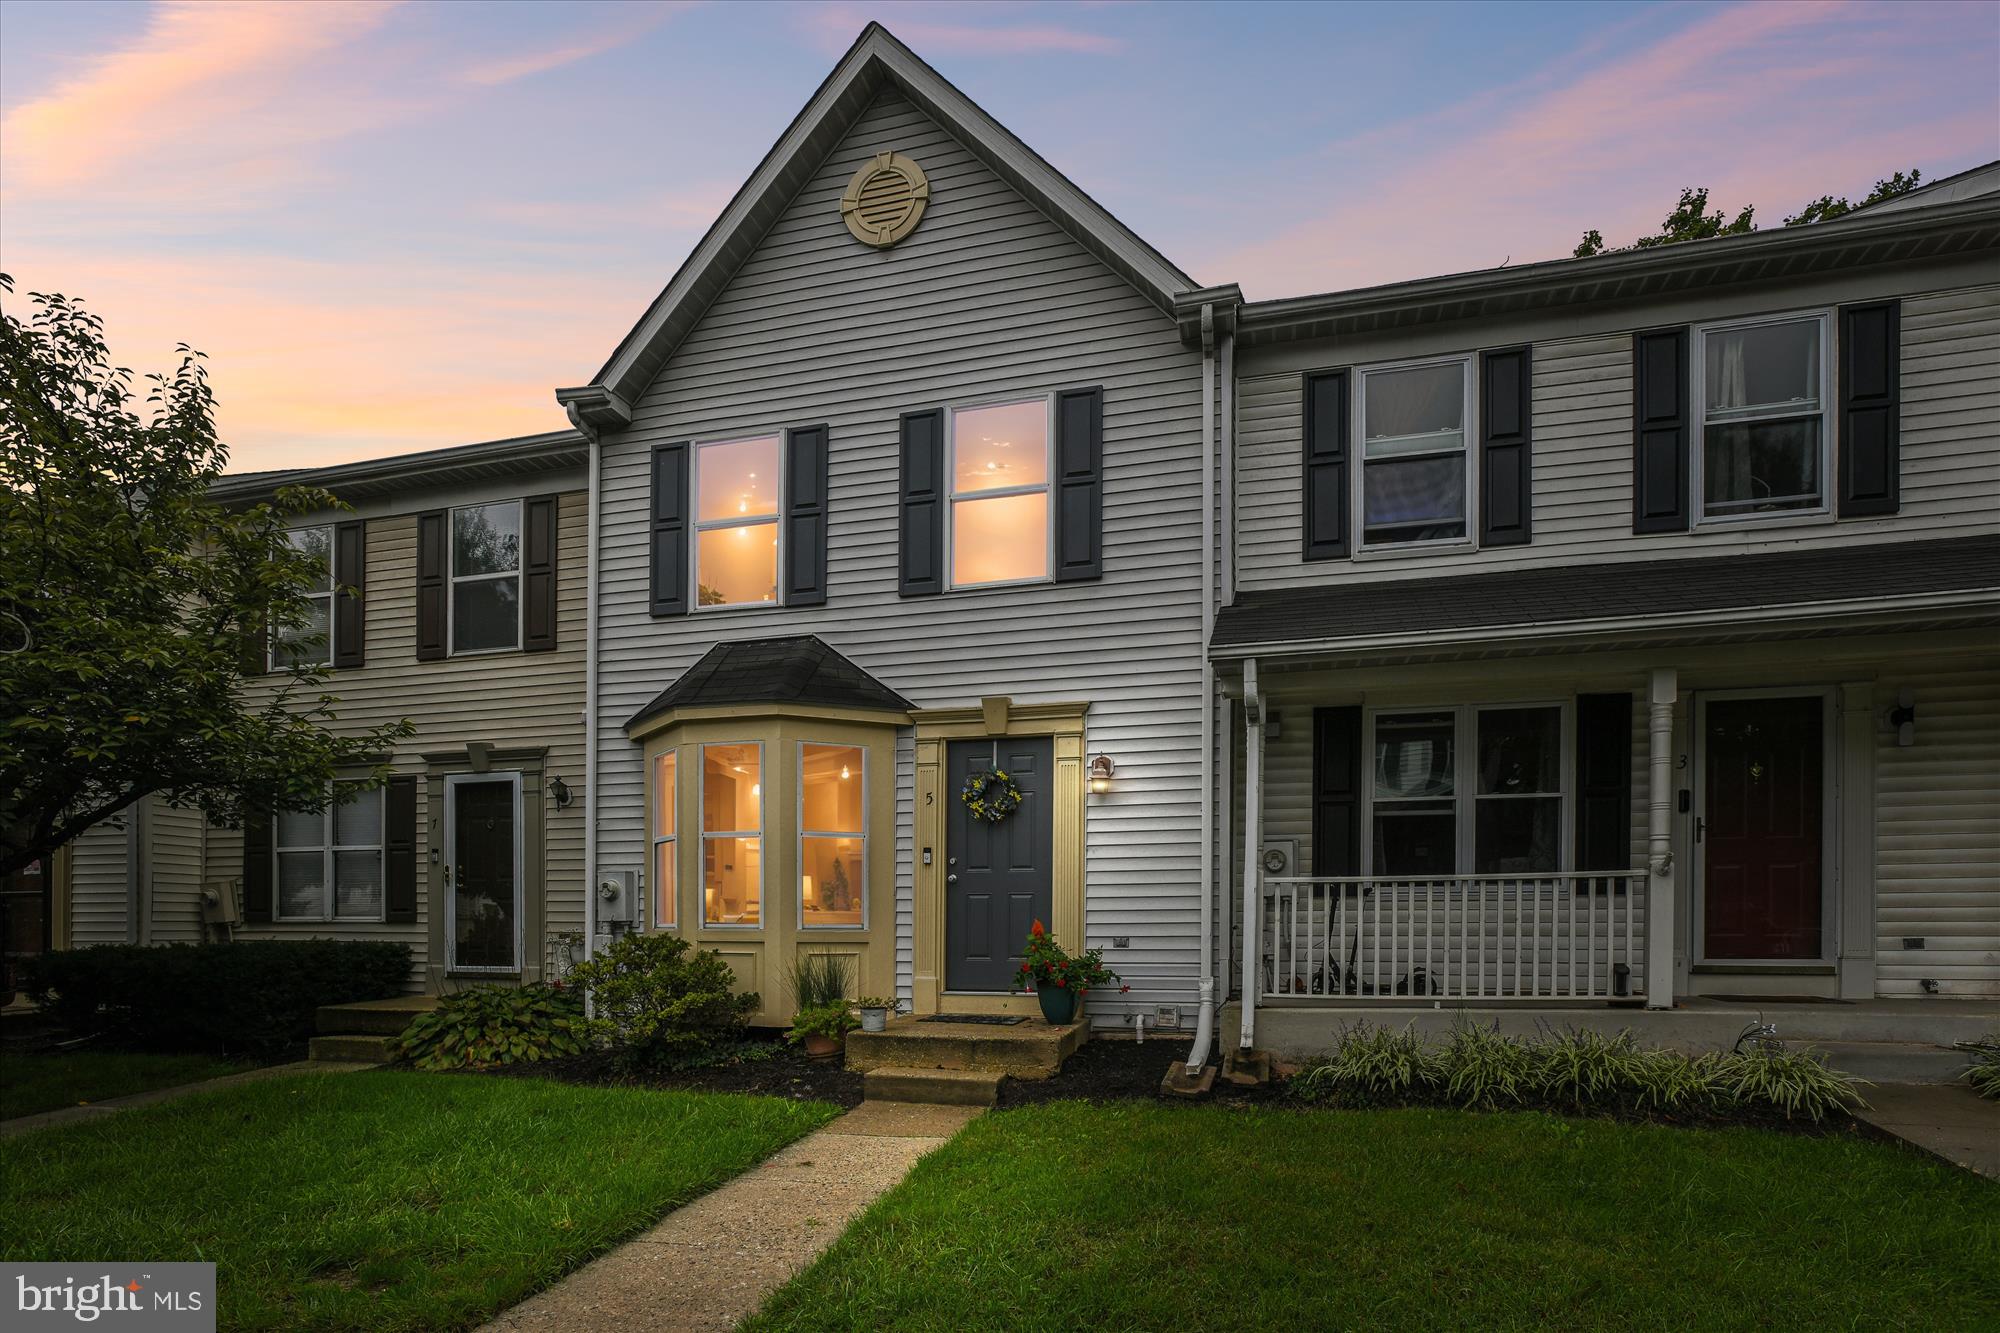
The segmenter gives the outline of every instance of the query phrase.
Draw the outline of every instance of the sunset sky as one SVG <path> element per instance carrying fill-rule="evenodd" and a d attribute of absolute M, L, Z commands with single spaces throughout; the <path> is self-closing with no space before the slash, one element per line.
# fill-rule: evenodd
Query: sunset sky
<path fill-rule="evenodd" d="M 166 368 L 177 340 L 207 352 L 236 469 L 316 465 L 561 427 L 551 390 L 592 375 L 868 19 L 875 18 L 1200 282 L 1239 281 L 1252 298 L 1320 291 L 1561 256 L 1593 225 L 1615 244 L 1658 224 L 1682 185 L 1708 185 L 1723 208 L 1753 203 L 1768 226 L 1823 192 L 1857 197 L 1898 167 L 1940 177 L 2000 156 L 2000 4 L 1199 5 L 164 3 L 0 3 L 0 267 L 16 277 L 15 314 L 31 290 L 76 295 L 105 317 L 115 357 L 139 370 Z"/>

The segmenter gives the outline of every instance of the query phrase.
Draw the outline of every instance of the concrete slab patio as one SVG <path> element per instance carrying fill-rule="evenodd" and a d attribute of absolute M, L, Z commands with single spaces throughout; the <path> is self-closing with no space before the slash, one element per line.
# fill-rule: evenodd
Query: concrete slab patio
<path fill-rule="evenodd" d="M 868 1102 L 712 1192 L 668 1215 L 653 1228 L 494 1319 L 481 1333 L 519 1333 L 611 1327 L 684 1332 L 731 1329 L 837 1238 L 850 1220 L 901 1179 L 920 1157 L 942 1144 L 980 1112 L 978 1107 Z"/>
<path fill-rule="evenodd" d="M 2000 1179 L 2000 1103 L 1983 1099 L 1963 1084 L 1880 1084 L 1862 1090 L 1870 1108 L 1857 1114 L 1862 1120 L 1933 1155 L 1993 1179 Z"/>

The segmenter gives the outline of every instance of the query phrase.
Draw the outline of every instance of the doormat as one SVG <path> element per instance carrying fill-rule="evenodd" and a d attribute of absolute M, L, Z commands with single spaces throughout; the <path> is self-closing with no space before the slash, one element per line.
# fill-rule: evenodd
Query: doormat
<path fill-rule="evenodd" d="M 1026 1021 L 1025 1016 L 992 1014 L 957 1014 L 942 1013 L 921 1018 L 920 1022 L 943 1023 L 977 1024 L 1003 1026 L 1019 1024 Z"/>

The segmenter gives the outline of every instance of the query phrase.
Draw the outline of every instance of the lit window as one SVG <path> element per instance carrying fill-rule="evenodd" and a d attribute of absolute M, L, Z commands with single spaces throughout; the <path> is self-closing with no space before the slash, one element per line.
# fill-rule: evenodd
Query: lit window
<path fill-rule="evenodd" d="M 1383 546 L 1415 542 L 1462 540 L 1467 537 L 1468 485 L 1469 362 L 1463 361 L 1364 372 L 1360 377 L 1361 464 L 1360 525 L 1364 545 Z"/>
<path fill-rule="evenodd" d="M 518 648 L 520 643 L 521 623 L 520 567 L 522 516 L 518 500 L 452 509 L 451 514 L 451 641 L 454 654 Z"/>
<path fill-rule="evenodd" d="M 806 743 L 801 746 L 801 926 L 806 927 L 858 927 L 866 925 L 865 825 L 866 787 L 865 751 L 861 747 Z"/>
<path fill-rule="evenodd" d="M 1565 786 L 1564 711 L 1559 705 L 1509 705 L 1382 713 L 1373 715 L 1373 778 L 1370 790 L 1370 864 L 1373 875 L 1441 879 L 1458 874 L 1503 875 L 1553 874 L 1562 870 Z"/>
<path fill-rule="evenodd" d="M 1041 396 L 1029 401 L 952 410 L 948 466 L 951 478 L 951 581 L 954 588 L 1047 579 L 1050 559 L 1049 428 L 1050 399 Z"/>
<path fill-rule="evenodd" d="M 1702 409 L 1701 494 L 1703 517 L 1722 518 L 1823 508 L 1829 437 L 1825 315 L 1698 330 Z"/>
<path fill-rule="evenodd" d="M 761 745 L 754 742 L 702 745 L 702 861 L 704 920 L 705 925 L 759 926 L 763 882 L 761 826 L 762 822 Z"/>
<path fill-rule="evenodd" d="M 702 607 L 773 604 L 777 599 L 780 438 L 772 436 L 705 444 L 696 449 L 697 529 L 695 548 L 696 605 Z"/>
<path fill-rule="evenodd" d="M 667 750 L 656 757 L 654 764 L 654 822 L 653 855 L 655 895 L 654 926 L 664 928 L 673 927 L 677 921 L 677 872 L 676 868 L 677 826 L 677 756 L 675 750 Z"/>
<path fill-rule="evenodd" d="M 315 563 L 317 571 L 305 594 L 307 613 L 303 625 L 279 629 L 270 648 L 270 666 L 275 669 L 296 665 L 325 665 L 331 661 L 331 612 L 334 583 L 332 528 L 323 526 L 288 531 L 285 535 L 288 545 Z"/>
<path fill-rule="evenodd" d="M 276 868 L 276 919 L 282 921 L 381 920 L 383 916 L 383 813 L 381 789 L 363 790 L 357 783 L 336 783 L 330 808 L 316 813 L 282 812 L 276 817 L 273 837 Z"/>

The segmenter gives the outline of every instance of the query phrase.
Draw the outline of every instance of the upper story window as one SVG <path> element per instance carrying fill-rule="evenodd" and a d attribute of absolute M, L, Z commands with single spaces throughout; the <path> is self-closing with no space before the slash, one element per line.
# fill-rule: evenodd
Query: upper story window
<path fill-rule="evenodd" d="M 332 804 L 318 813 L 281 812 L 274 822 L 273 837 L 276 866 L 276 920 L 283 921 L 382 920 L 384 899 L 383 846 L 383 794 L 380 788 L 365 790 L 357 783 L 342 782 L 334 785 Z"/>
<path fill-rule="evenodd" d="M 1470 487 L 1471 361 L 1467 359 L 1362 371 L 1359 377 L 1357 414 L 1361 444 L 1361 483 L 1356 489 L 1362 547 L 1385 547 L 1408 543 L 1462 541 L 1467 538 Z"/>
<path fill-rule="evenodd" d="M 1369 791 L 1369 864 L 1374 875 L 1440 878 L 1456 875 L 1554 874 L 1563 868 L 1569 767 L 1564 739 L 1568 721 L 1563 704 L 1534 704 L 1383 711 L 1370 715 L 1373 773 Z"/>
<path fill-rule="evenodd" d="M 316 564 L 317 573 L 305 592 L 309 615 L 301 626 L 280 630 L 269 647 L 269 664 L 273 670 L 295 665 L 325 665 L 331 662 L 331 631 L 333 587 L 333 529 L 329 526 L 293 529 L 285 535 L 289 544 Z"/>
<path fill-rule="evenodd" d="M 1825 509 L 1831 435 L 1828 397 L 1829 320 L 1825 313 L 1697 328 L 1693 361 L 1699 377 L 1694 396 L 1701 405 L 1702 445 L 1696 452 L 1700 476 L 1695 489 L 1703 520 Z"/>
<path fill-rule="evenodd" d="M 701 809 L 703 925 L 760 926 L 763 891 L 763 836 L 762 744 L 754 742 L 702 744 Z"/>
<path fill-rule="evenodd" d="M 696 510 L 695 573 L 697 608 L 776 604 L 778 594 L 781 439 L 774 435 L 702 444 L 695 451 Z"/>
<path fill-rule="evenodd" d="M 451 652 L 464 653 L 517 649 L 521 642 L 521 558 L 522 506 L 517 500 L 451 509 L 450 574 Z"/>
<path fill-rule="evenodd" d="M 802 743 L 800 747 L 800 924 L 802 928 L 866 927 L 866 750 L 863 746 Z"/>
<path fill-rule="evenodd" d="M 949 513 L 949 563 L 951 587 L 958 588 L 1041 581 L 1051 577 L 1050 473 L 1051 400 L 1045 396 L 1022 401 L 950 410 L 946 466 L 951 481 Z"/>

